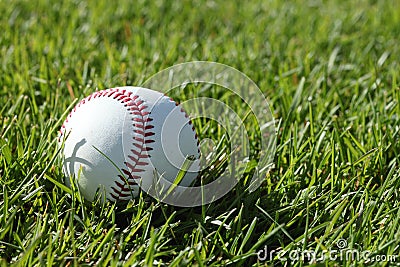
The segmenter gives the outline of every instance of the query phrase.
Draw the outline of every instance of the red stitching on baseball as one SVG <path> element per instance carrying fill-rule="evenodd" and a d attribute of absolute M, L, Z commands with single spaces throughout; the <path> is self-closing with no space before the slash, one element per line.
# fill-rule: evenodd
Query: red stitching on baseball
<path fill-rule="evenodd" d="M 144 158 L 145 157 L 134 158 L 136 157 L 128 156 L 128 158 L 132 160 L 132 163 L 133 161 L 136 165 L 137 166 L 145 166 L 149 164 L 146 162 L 144 162 L 139 160 Z M 130 164 L 131 168 L 133 168 L 132 164 L 131 166 Z M 128 162 L 127 164 L 129 164 Z"/>
<path fill-rule="evenodd" d="M 140 112 L 141 111 L 147 108 L 147 106 L 141 106 L 143 107 L 139 107 Z"/>
<path fill-rule="evenodd" d="M 133 139 L 139 142 L 144 143 L 145 142 L 144 138 L 138 137 L 133 137 Z"/>
<path fill-rule="evenodd" d="M 133 143 L 133 145 L 139 149 L 143 148 L 141 147 L 143 146 L 136 143 Z"/>
<path fill-rule="evenodd" d="M 146 170 L 137 167 L 141 166 L 145 166 L 149 164 L 148 162 L 142 160 L 151 157 L 146 153 L 154 149 L 146 144 L 155 142 L 155 140 L 147 138 L 156 134 L 148 130 L 155 128 L 154 126 L 148 123 L 153 120 L 147 116 L 151 113 L 144 110 L 147 108 L 144 101 L 140 99 L 138 95 L 131 96 L 133 92 L 128 92 L 124 89 L 113 88 L 95 92 L 78 103 L 69 114 L 66 119 L 60 130 L 59 142 L 64 134 L 65 128 L 65 124 L 68 123 L 68 117 L 71 117 L 74 112 L 82 105 L 98 97 L 111 97 L 124 104 L 130 114 L 136 117 L 132 118 L 134 128 L 135 127 L 143 130 L 134 130 L 137 136 L 133 136 L 133 146 L 139 150 L 129 150 L 133 153 L 127 156 L 131 162 L 124 162 L 128 169 L 122 168 L 121 171 L 128 177 L 126 178 L 121 175 L 116 176 L 120 179 L 115 181 L 115 186 L 111 187 L 114 192 L 109 194 L 115 201 L 120 200 L 125 200 L 132 195 L 130 186 L 137 185 L 136 179 L 140 179 L 140 175 L 135 175 L 135 173 L 139 173 Z"/>
<path fill-rule="evenodd" d="M 136 122 L 138 122 L 142 123 L 146 122 L 146 120 L 142 118 L 133 118 L 132 120 Z"/>
<path fill-rule="evenodd" d="M 136 110 L 131 113 L 134 115 L 141 115 L 141 112 L 140 111 L 136 111 Z"/>
<path fill-rule="evenodd" d="M 142 156 L 141 153 L 135 150 L 131 150 L 131 152 L 137 156 Z"/>
<path fill-rule="evenodd" d="M 122 183 L 122 184 L 117 181 L 114 183 L 123 191 L 127 190 L 126 189 L 124 183 Z"/>

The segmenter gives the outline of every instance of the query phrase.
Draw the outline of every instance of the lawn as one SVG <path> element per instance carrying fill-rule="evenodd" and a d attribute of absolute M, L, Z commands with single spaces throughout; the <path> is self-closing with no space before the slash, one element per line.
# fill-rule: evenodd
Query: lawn
<path fill-rule="evenodd" d="M 4 266 L 83 266 L 255 266 L 274 265 L 301 266 L 316 265 L 327 266 L 400 265 L 400 84 L 400 1 L 393 0 L 225 1 L 100 1 L 2 0 L 0 5 L 0 263 Z M 276 125 L 276 150 L 271 171 L 263 176 L 263 183 L 256 191 L 249 193 L 249 179 L 259 168 L 249 163 L 234 189 L 217 201 L 203 206 L 186 208 L 163 204 L 145 194 L 127 203 L 90 204 L 84 201 L 76 188 L 65 187 L 57 143 L 58 132 L 67 114 L 79 100 L 97 90 L 126 85 L 140 85 L 155 73 L 173 65 L 196 60 L 219 62 L 240 70 L 255 82 L 268 100 Z M 214 88 L 193 85 L 171 93 L 176 101 L 188 100 L 196 90 L 226 103 L 238 114 L 245 113 L 243 102 Z M 210 138 L 219 144 L 217 154 L 228 151 L 229 141 L 215 121 L 198 119 L 194 123 L 200 139 Z M 249 134 L 250 163 L 258 162 L 260 131 L 250 115 L 243 123 Z M 219 170 L 237 165 L 217 162 L 214 169 L 203 173 L 204 181 L 218 179 Z"/>

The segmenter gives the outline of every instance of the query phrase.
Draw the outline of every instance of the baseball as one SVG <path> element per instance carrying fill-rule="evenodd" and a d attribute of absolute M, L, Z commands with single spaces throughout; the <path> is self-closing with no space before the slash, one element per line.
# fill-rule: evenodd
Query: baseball
<path fill-rule="evenodd" d="M 93 201 L 97 191 L 102 200 L 116 201 L 128 200 L 137 196 L 140 188 L 146 191 L 153 190 L 166 190 L 171 186 L 183 166 L 189 165 L 183 178 L 180 182 L 178 188 L 184 188 L 191 185 L 198 175 L 200 151 L 198 139 L 194 128 L 187 114 L 175 101 L 159 92 L 144 88 L 136 87 L 119 87 L 95 92 L 82 100 L 75 106 L 66 119 L 60 130 L 59 141 L 66 184 L 71 187 L 70 182 L 75 180 L 83 197 L 89 201 Z M 189 159 L 191 164 L 186 164 Z"/>

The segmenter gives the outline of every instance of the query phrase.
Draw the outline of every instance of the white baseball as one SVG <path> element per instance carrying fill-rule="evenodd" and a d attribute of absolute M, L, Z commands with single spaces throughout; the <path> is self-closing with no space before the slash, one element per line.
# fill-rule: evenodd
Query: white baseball
<path fill-rule="evenodd" d="M 147 192 L 154 184 L 156 177 L 161 177 L 161 187 L 166 190 L 175 179 L 187 157 L 191 156 L 196 159 L 187 171 L 179 186 L 189 186 L 198 175 L 199 165 L 199 144 L 195 130 L 188 116 L 180 106 L 173 100 L 161 93 L 148 89 L 136 87 L 120 87 L 95 92 L 78 103 L 68 116 L 60 131 L 59 143 L 62 147 L 63 167 L 66 182 L 70 187 L 70 178 L 75 179 L 84 198 L 92 202 L 97 190 L 103 198 L 111 201 L 128 200 L 137 196 L 140 187 Z"/>

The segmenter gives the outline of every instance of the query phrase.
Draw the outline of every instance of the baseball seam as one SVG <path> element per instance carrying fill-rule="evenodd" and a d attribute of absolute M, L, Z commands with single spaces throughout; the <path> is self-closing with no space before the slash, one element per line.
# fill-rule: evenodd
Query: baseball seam
<path fill-rule="evenodd" d="M 110 97 L 122 103 L 124 106 L 132 116 L 132 124 L 134 128 L 133 145 L 129 155 L 127 155 L 130 161 L 124 161 L 126 168 L 121 168 L 121 170 L 127 178 L 121 175 L 122 174 L 117 175 L 118 179 L 114 181 L 115 186 L 110 187 L 112 191 L 109 195 L 116 201 L 121 200 L 126 200 L 130 198 L 132 191 L 133 191 L 131 187 L 139 184 L 135 181 L 141 177 L 139 174 L 144 171 L 143 167 L 150 164 L 145 160 L 151 156 L 147 152 L 154 149 L 148 145 L 155 142 L 155 140 L 150 138 L 156 134 L 150 130 L 155 127 L 151 123 L 152 119 L 149 116 L 150 112 L 146 111 L 148 107 L 142 99 L 137 95 L 132 96 L 132 92 L 117 88 L 114 88 L 96 92 L 85 98 L 78 103 L 70 113 L 62 126 L 60 132 L 61 132 L 60 139 L 64 133 L 68 120 L 76 110 L 78 108 L 87 102 L 99 97 Z"/>
<path fill-rule="evenodd" d="M 181 106 L 180 111 L 180 112 L 184 114 L 185 118 L 188 119 L 188 123 L 191 127 L 192 131 L 194 134 L 194 139 L 196 140 L 197 144 L 198 151 L 199 157 L 200 159 L 200 150 L 199 145 L 200 147 L 200 141 L 199 141 L 197 133 L 193 124 L 190 117 L 189 116 L 183 108 Z M 176 105 L 174 106 L 179 106 L 179 103 L 178 103 L 173 99 L 164 94 L 164 96 L 168 98 L 170 102 L 174 103 Z"/>

